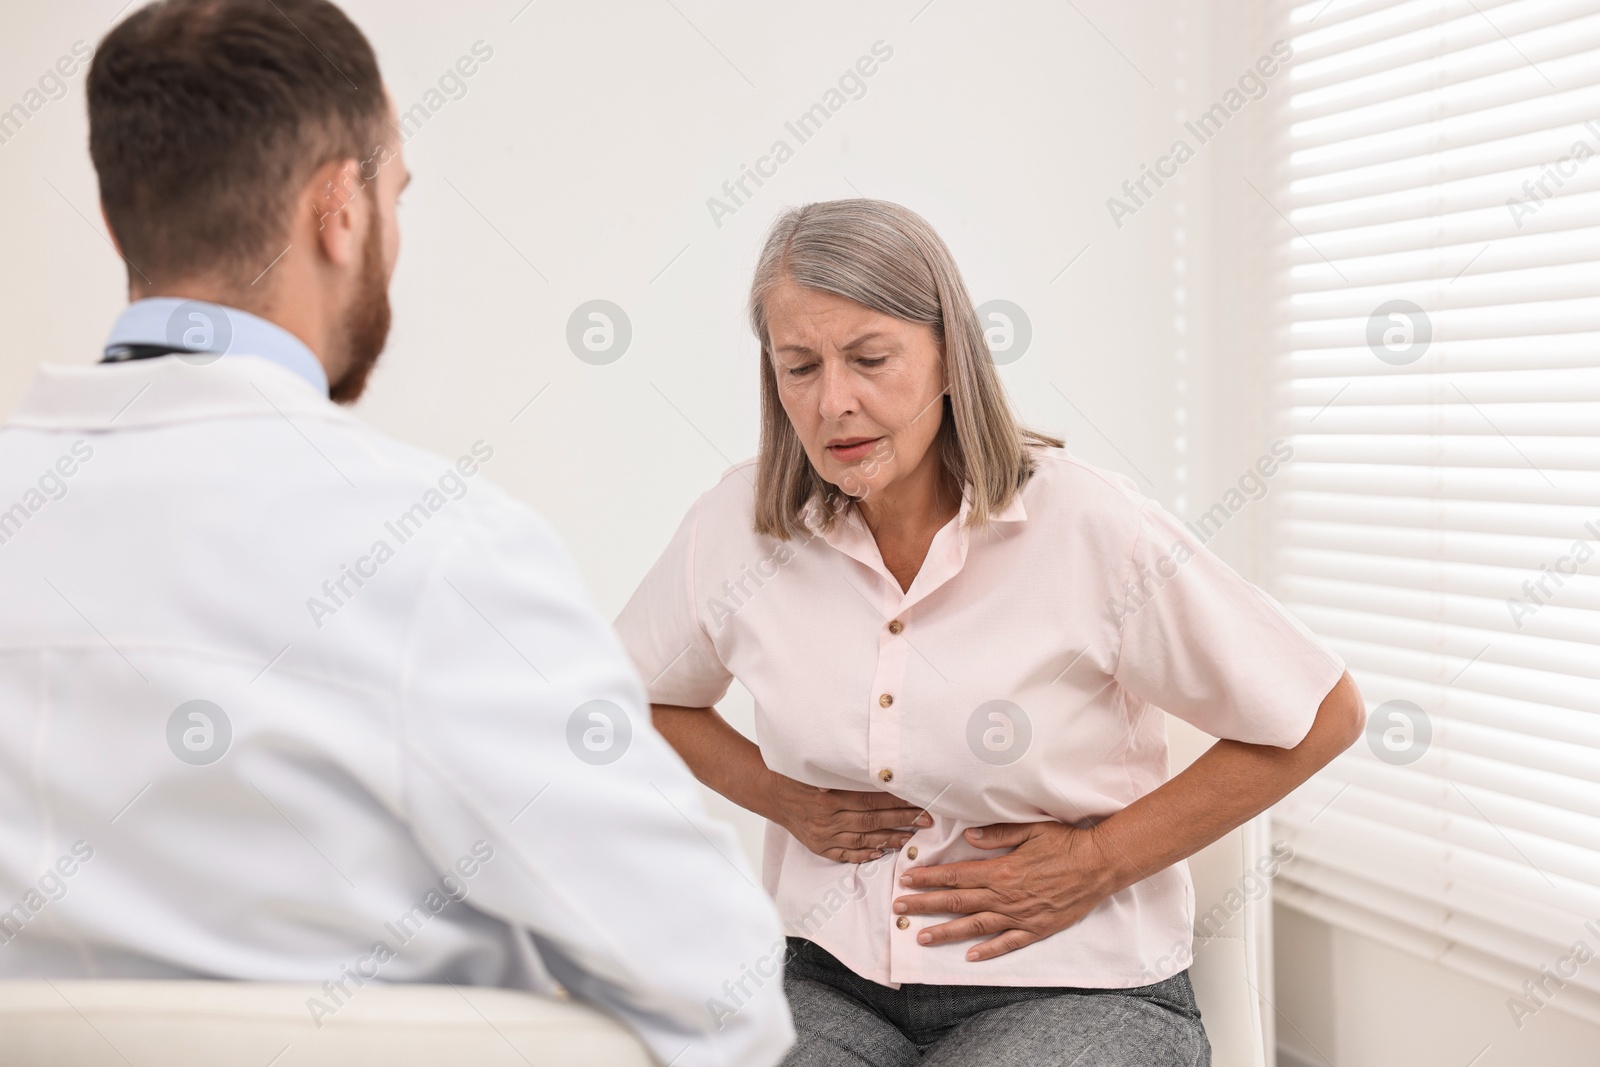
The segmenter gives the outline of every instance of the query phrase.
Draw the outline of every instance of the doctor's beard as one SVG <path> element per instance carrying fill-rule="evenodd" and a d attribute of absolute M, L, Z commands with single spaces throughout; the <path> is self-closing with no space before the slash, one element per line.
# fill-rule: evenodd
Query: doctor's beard
<path fill-rule="evenodd" d="M 391 309 L 388 294 L 388 280 L 385 273 L 381 230 L 374 212 L 365 243 L 362 266 L 355 296 L 342 315 L 340 326 L 341 340 L 347 362 L 344 372 L 330 384 L 330 399 L 339 404 L 353 404 L 363 392 L 369 375 L 385 346 L 391 322 Z"/>

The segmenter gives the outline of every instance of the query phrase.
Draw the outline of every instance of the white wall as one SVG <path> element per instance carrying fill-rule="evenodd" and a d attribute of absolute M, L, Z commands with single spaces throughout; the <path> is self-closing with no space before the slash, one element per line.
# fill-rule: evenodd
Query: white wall
<path fill-rule="evenodd" d="M 1276 907 L 1275 933 L 1281 1067 L 1590 1067 L 1600 1060 L 1600 1027 L 1561 1011 L 1559 991 L 1549 1004 L 1519 1026 L 1507 1006 L 1507 992 L 1356 933 L 1338 928 L 1280 904 Z"/>

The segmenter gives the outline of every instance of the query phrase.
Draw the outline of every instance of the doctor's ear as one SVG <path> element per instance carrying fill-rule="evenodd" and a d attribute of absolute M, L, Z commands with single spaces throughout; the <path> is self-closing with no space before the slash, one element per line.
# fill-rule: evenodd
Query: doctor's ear
<path fill-rule="evenodd" d="M 359 256 L 357 233 L 365 215 L 370 215 L 370 199 L 363 195 L 364 182 L 357 162 L 354 158 L 326 163 L 319 168 L 308 183 L 302 199 L 315 224 L 314 236 L 322 255 L 336 266 L 345 267 L 357 263 Z M 375 225 L 376 219 L 366 218 L 366 224 Z"/>

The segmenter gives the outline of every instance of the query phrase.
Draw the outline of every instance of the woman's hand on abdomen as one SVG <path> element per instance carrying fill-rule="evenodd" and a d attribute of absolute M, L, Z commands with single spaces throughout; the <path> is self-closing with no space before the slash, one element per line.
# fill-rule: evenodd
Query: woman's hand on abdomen
<path fill-rule="evenodd" d="M 652 704 L 653 723 L 702 783 L 743 807 L 780 825 L 815 854 L 842 863 L 859 863 L 879 858 L 885 850 L 900 848 L 912 834 L 911 828 L 933 825 L 926 811 L 888 793 L 816 788 L 768 769 L 756 745 L 724 721 L 714 709 Z"/>
<path fill-rule="evenodd" d="M 866 792 L 815 787 L 770 771 L 766 816 L 786 830 L 812 852 L 840 863 L 859 863 L 880 858 L 886 850 L 901 848 L 917 829 L 933 825 L 928 812 L 892 794 L 874 791 Z"/>

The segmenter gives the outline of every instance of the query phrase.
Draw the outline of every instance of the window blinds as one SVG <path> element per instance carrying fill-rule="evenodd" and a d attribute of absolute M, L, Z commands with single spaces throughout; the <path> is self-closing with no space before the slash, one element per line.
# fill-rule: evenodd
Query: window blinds
<path fill-rule="evenodd" d="M 1275 824 L 1297 855 L 1279 877 L 1279 901 L 1494 983 L 1518 1022 L 1550 1005 L 1600 1023 L 1600 6 L 1593 0 L 1277 0 L 1278 33 L 1295 49 L 1287 83 L 1269 104 L 1266 196 L 1278 226 L 1267 306 L 1274 421 L 1294 452 L 1270 504 L 1269 589 L 1345 658 L 1369 703 L 1369 735 L 1274 809 Z"/>

